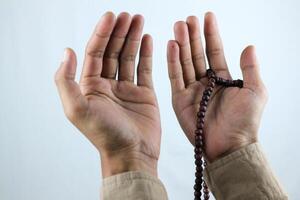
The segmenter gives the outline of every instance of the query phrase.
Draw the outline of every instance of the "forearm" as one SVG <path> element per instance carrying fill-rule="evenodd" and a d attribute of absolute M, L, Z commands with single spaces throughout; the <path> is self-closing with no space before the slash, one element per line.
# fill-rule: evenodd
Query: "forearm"
<path fill-rule="evenodd" d="M 258 200 L 262 199 L 283 200 L 288 199 L 288 198 L 282 187 L 277 180 L 270 167 L 262 151 L 259 143 L 253 143 L 234 152 L 208 165 L 205 171 L 204 177 L 216 199 L 221 200 L 234 200 L 245 199 L 243 200 L 254 199 Z"/>

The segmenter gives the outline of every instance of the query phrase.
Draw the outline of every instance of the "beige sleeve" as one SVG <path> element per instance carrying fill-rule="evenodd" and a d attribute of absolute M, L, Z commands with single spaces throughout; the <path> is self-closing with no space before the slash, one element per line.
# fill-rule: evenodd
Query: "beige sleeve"
<path fill-rule="evenodd" d="M 143 172 L 137 171 L 133 171 L 131 172 L 127 172 L 103 179 L 103 182 L 101 192 L 101 199 L 104 200 L 168 200 L 167 193 L 161 181 L 157 178 L 153 176 Z"/>
<path fill-rule="evenodd" d="M 217 200 L 287 200 L 288 198 L 282 187 L 272 171 L 263 153 L 259 143 L 253 143 L 222 158 L 208 165 L 204 173 L 204 177 L 213 194 Z"/>

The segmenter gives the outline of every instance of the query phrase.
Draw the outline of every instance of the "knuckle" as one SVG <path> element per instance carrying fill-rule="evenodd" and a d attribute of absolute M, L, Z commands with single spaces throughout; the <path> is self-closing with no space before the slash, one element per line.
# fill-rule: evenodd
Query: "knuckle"
<path fill-rule="evenodd" d="M 207 51 L 207 55 L 210 56 L 217 56 L 222 54 L 223 50 L 221 47 L 216 47 L 214 48 L 208 49 Z"/>
<path fill-rule="evenodd" d="M 200 44 L 198 43 L 201 43 L 201 37 L 199 36 L 195 38 L 190 38 L 190 42 L 191 46 L 195 46 Z"/>
<path fill-rule="evenodd" d="M 253 91 L 262 102 L 266 103 L 268 100 L 269 96 L 268 91 L 267 89 L 263 83 L 259 83 L 255 85 L 253 85 L 253 89 L 252 89 Z"/>
<path fill-rule="evenodd" d="M 54 76 L 54 80 L 57 85 L 61 82 L 62 78 L 61 79 L 62 74 L 61 71 L 61 67 L 55 72 Z"/>
<path fill-rule="evenodd" d="M 182 60 L 182 65 L 186 66 L 191 65 L 193 65 L 192 59 L 190 57 Z"/>
<path fill-rule="evenodd" d="M 59 71 L 57 71 L 54 76 L 54 80 L 57 85 L 60 84 L 64 84 L 69 80 L 73 80 L 75 76 L 75 73 L 63 74 Z"/>
<path fill-rule="evenodd" d="M 181 48 L 186 49 L 190 48 L 190 42 L 189 41 L 185 41 L 185 42 L 178 43 L 178 44 L 180 47 Z"/>
<path fill-rule="evenodd" d="M 141 65 L 138 69 L 138 73 L 149 74 L 153 73 L 152 72 L 152 70 L 150 66 L 146 65 L 142 66 Z"/>
<path fill-rule="evenodd" d="M 116 73 L 114 72 L 109 72 L 108 74 L 107 72 L 105 76 L 109 78 L 115 78 L 116 77 Z"/>
<path fill-rule="evenodd" d="M 126 62 L 134 62 L 136 57 L 136 56 L 132 54 L 127 54 L 129 55 L 122 55 L 121 57 L 121 61 Z"/>
<path fill-rule="evenodd" d="M 119 77 L 120 80 L 123 80 L 132 82 L 134 80 L 134 76 L 130 75 L 124 75 L 120 74 Z"/>
<path fill-rule="evenodd" d="M 185 78 L 184 79 L 187 84 L 190 84 L 195 82 L 195 78 L 193 77 L 185 76 Z"/>
<path fill-rule="evenodd" d="M 104 50 L 102 49 L 90 50 L 92 49 L 87 49 L 86 52 L 86 54 L 92 57 L 99 58 L 103 58 L 104 54 Z"/>
<path fill-rule="evenodd" d="M 116 52 L 109 52 L 105 53 L 104 57 L 107 58 L 114 59 L 118 59 L 120 52 L 118 51 L 114 51 Z"/>
<path fill-rule="evenodd" d="M 58 86 L 62 84 L 62 79 L 58 77 L 55 76 L 55 80 L 54 78 L 55 82 L 55 84 Z"/>
<path fill-rule="evenodd" d="M 168 65 L 174 65 L 179 64 L 180 66 L 180 63 L 177 59 L 169 58 L 168 58 L 167 62 L 168 60 Z"/>
<path fill-rule="evenodd" d="M 140 40 L 135 38 L 129 37 L 127 38 L 127 42 L 129 42 L 133 44 L 134 45 L 138 45 L 140 41 Z"/>
<path fill-rule="evenodd" d="M 175 80 L 181 78 L 183 74 L 180 72 L 175 73 L 169 74 L 169 76 L 170 80 Z"/>
<path fill-rule="evenodd" d="M 192 57 L 193 61 L 195 62 L 204 61 L 205 59 L 205 57 L 203 53 L 196 53 L 198 54 L 194 54 Z"/>
<path fill-rule="evenodd" d="M 103 33 L 96 32 L 95 35 L 97 38 L 102 39 L 107 39 L 109 37 L 110 33 L 108 30 L 107 32 Z"/>

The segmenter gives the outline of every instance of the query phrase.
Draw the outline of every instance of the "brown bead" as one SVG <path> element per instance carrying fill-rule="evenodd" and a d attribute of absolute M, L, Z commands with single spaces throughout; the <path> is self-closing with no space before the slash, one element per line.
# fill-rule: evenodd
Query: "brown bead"
<path fill-rule="evenodd" d="M 208 187 L 205 182 L 206 181 L 202 181 L 204 182 L 203 187 L 203 191 L 206 191 L 208 193 L 209 192 Z"/>
<path fill-rule="evenodd" d="M 208 101 L 210 97 L 208 95 L 204 95 L 202 98 L 203 101 Z"/>
<path fill-rule="evenodd" d="M 222 81 L 222 78 L 218 77 L 215 78 L 215 79 L 217 83 L 218 83 Z"/>
<path fill-rule="evenodd" d="M 200 154 L 201 156 L 203 152 L 202 148 L 194 148 L 194 153 L 196 154 Z"/>
<path fill-rule="evenodd" d="M 202 129 L 204 128 L 204 123 L 200 122 L 198 123 L 197 124 L 197 128 Z"/>
<path fill-rule="evenodd" d="M 195 140 L 203 140 L 203 139 L 202 135 L 196 135 L 195 138 Z"/>
<path fill-rule="evenodd" d="M 209 194 L 204 194 L 204 200 L 209 200 L 209 196 L 210 198 Z"/>
<path fill-rule="evenodd" d="M 208 189 L 203 187 L 203 190 L 204 194 L 210 195 L 209 194 L 209 190 Z"/>
<path fill-rule="evenodd" d="M 200 197 L 201 199 L 201 191 L 194 191 L 195 200 L 199 200 Z"/>
<path fill-rule="evenodd" d="M 207 106 L 201 106 L 200 109 L 200 111 L 206 112 L 207 110 Z"/>
<path fill-rule="evenodd" d="M 237 85 L 236 83 L 237 87 L 242 88 L 243 88 L 243 81 L 239 79 L 237 81 Z"/>
<path fill-rule="evenodd" d="M 201 166 L 196 166 L 196 171 L 203 171 L 203 167 Z"/>
<path fill-rule="evenodd" d="M 210 87 L 215 87 L 215 82 L 209 82 L 208 85 Z"/>
<path fill-rule="evenodd" d="M 201 118 L 197 118 L 197 123 L 204 123 L 204 118 L 203 117 Z"/>
<path fill-rule="evenodd" d="M 208 101 L 203 100 L 200 102 L 200 106 L 207 106 L 208 102 Z"/>
<path fill-rule="evenodd" d="M 201 184 L 195 184 L 194 186 L 194 190 L 199 191 L 201 191 L 202 187 Z"/>
<path fill-rule="evenodd" d="M 195 165 L 198 166 L 202 165 L 202 161 L 200 160 L 195 160 Z"/>
<path fill-rule="evenodd" d="M 202 179 L 196 178 L 195 180 L 195 184 L 200 185 L 201 189 L 202 187 L 202 181 L 203 183 Z"/>
<path fill-rule="evenodd" d="M 212 69 L 208 69 L 207 71 L 207 75 L 209 78 L 216 77 L 215 73 Z"/>
<path fill-rule="evenodd" d="M 197 118 L 197 123 L 204 123 L 204 118 L 202 117 L 198 118 L 200 117 Z"/>
<path fill-rule="evenodd" d="M 213 87 L 212 86 L 208 86 L 207 89 L 208 91 L 213 92 Z"/>
<path fill-rule="evenodd" d="M 200 172 L 195 172 L 195 177 L 198 178 L 202 178 L 203 176 L 204 175 Z"/>
<path fill-rule="evenodd" d="M 194 157 L 195 159 L 200 160 L 202 157 L 203 156 L 199 154 L 195 154 Z"/>
<path fill-rule="evenodd" d="M 201 129 L 196 129 L 195 131 L 195 135 L 202 135 L 203 134 L 203 130 Z"/>
<path fill-rule="evenodd" d="M 204 144 L 203 141 L 198 141 L 200 142 L 195 143 L 195 147 L 198 148 L 203 148 Z"/>
<path fill-rule="evenodd" d="M 204 117 L 205 116 L 205 112 L 201 111 L 199 112 L 198 113 L 198 117 Z"/>

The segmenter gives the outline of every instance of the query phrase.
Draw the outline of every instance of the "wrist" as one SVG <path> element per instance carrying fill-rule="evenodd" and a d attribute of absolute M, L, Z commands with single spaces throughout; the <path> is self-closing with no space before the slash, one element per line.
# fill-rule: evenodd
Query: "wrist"
<path fill-rule="evenodd" d="M 103 178 L 131 171 L 142 171 L 150 174 L 156 177 L 157 177 L 157 159 L 151 158 L 139 152 L 127 152 L 109 153 L 105 153 L 101 152 L 101 164 L 102 174 Z"/>
<path fill-rule="evenodd" d="M 222 158 L 234 152 L 247 146 L 256 142 L 258 141 L 253 139 L 251 140 L 246 140 L 234 143 L 230 145 L 220 153 L 214 157 L 210 159 L 210 162 L 213 162 Z"/>

